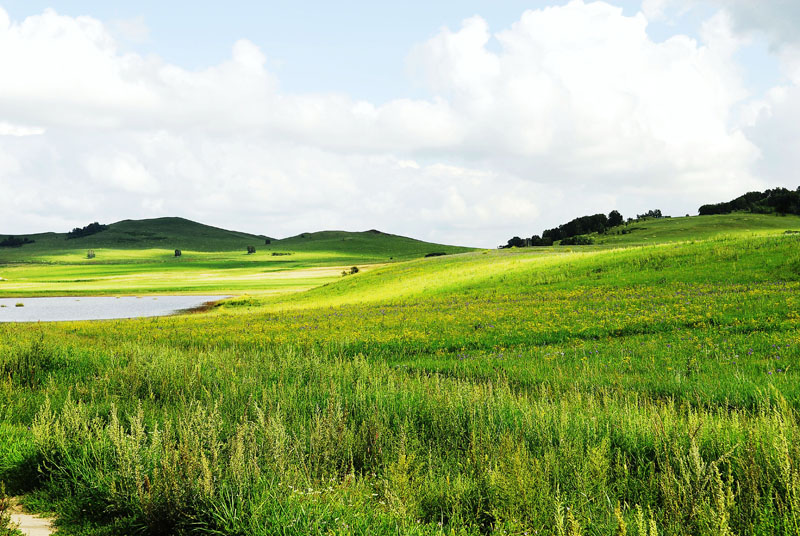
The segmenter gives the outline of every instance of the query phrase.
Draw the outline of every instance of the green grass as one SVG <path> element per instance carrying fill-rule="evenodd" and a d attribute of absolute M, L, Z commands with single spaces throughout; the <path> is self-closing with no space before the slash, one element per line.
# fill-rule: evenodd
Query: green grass
<path fill-rule="evenodd" d="M 203 314 L 122 321 L 0 325 L 0 479 L 35 507 L 56 509 L 64 534 L 651 534 L 651 524 L 659 534 L 800 534 L 800 235 L 783 233 L 794 221 L 776 218 L 784 226 L 728 229 L 696 239 L 676 231 L 662 244 L 629 247 L 543 248 L 465 253 L 380 266 L 298 294 L 244 295 Z"/>
<path fill-rule="evenodd" d="M 106 230 L 88 237 L 68 241 L 65 234 L 30 235 L 37 242 L 17 248 L 0 248 L 0 296 L 124 294 L 135 293 L 168 293 L 249 292 L 268 293 L 303 290 L 337 280 L 343 270 L 422 257 L 431 252 L 456 253 L 471 251 L 471 248 L 439 245 L 375 231 L 359 232 L 329 231 L 305 234 L 265 244 L 265 238 L 215 228 L 178 218 L 161 218 L 156 220 L 126 221 L 113 224 Z M 254 254 L 246 254 L 248 244 L 257 248 Z M 89 248 L 96 252 L 93 259 L 86 258 Z M 173 249 L 181 249 L 182 255 L 175 258 Z"/>
<path fill-rule="evenodd" d="M 792 215 L 780 216 L 769 214 L 756 214 L 740 212 L 725 215 L 680 217 L 643 220 L 614 228 L 604 235 L 593 235 L 596 244 L 607 245 L 641 245 L 657 243 L 698 240 L 724 235 L 732 236 L 739 235 L 766 234 L 788 230 L 800 230 L 800 217 Z M 624 229 L 629 234 L 622 234 Z"/>

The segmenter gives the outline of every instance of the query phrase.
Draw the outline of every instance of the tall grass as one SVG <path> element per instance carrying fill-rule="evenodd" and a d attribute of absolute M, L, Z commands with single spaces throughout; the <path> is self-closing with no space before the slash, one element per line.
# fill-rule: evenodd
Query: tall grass
<path fill-rule="evenodd" d="M 773 238 L 749 238 L 542 259 L 510 253 L 436 259 L 359 274 L 291 304 L 249 298 L 214 313 L 162 319 L 40 325 L 0 325 L 0 477 L 16 492 L 31 492 L 57 510 L 67 532 L 127 534 L 662 534 L 800 534 L 800 433 L 797 359 L 800 355 L 796 237 Z M 414 280 L 407 293 L 391 296 L 407 277 Z"/>

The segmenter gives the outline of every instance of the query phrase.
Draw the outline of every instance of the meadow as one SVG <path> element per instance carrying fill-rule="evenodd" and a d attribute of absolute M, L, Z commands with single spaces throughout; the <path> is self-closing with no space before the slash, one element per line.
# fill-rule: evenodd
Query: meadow
<path fill-rule="evenodd" d="M 422 257 L 430 253 L 458 253 L 471 251 L 471 248 L 435 244 L 373 230 L 361 232 L 329 231 L 303 234 L 279 240 L 221 229 L 178 218 L 160 218 L 151 220 L 127 220 L 110 225 L 104 232 L 70 240 L 65 233 L 47 233 L 25 236 L 34 242 L 17 248 L 0 248 L 0 296 L 118 295 L 164 293 L 198 294 L 219 293 L 255 293 L 266 294 L 302 291 L 339 279 L 342 272 L 356 266 L 363 270 L 374 266 Z M 247 254 L 247 247 L 254 247 L 255 253 Z M 86 258 L 89 251 L 94 254 L 94 258 Z"/>
<path fill-rule="evenodd" d="M 62 534 L 634 534 L 800 534 L 800 387 L 800 239 L 798 218 L 732 215 L 647 222 L 647 236 L 609 234 L 599 246 L 473 252 L 378 265 L 364 273 L 322 281 L 305 292 L 267 294 L 257 286 L 203 314 L 122 321 L 0 325 L 0 479 L 33 510 L 56 512 Z M 657 227 L 664 226 L 666 238 L 658 240 Z"/>

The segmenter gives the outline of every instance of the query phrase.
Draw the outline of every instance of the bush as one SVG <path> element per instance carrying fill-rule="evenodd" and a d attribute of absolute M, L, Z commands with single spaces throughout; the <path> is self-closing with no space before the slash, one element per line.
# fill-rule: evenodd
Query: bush
<path fill-rule="evenodd" d="M 560 245 L 564 246 L 569 245 L 590 245 L 594 243 L 594 240 L 590 237 L 583 235 L 577 235 L 579 236 L 569 237 L 561 240 Z"/>
<path fill-rule="evenodd" d="M 183 254 L 182 253 L 180 249 L 175 249 L 174 251 L 174 255 L 175 257 L 179 257 Z"/>
<path fill-rule="evenodd" d="M 87 251 L 87 259 L 91 259 L 95 258 L 95 254 L 94 250 L 91 250 L 91 249 Z"/>
<path fill-rule="evenodd" d="M 426 258 L 431 257 L 445 256 L 447 254 L 444 252 L 432 252 L 425 255 Z"/>
<path fill-rule="evenodd" d="M 256 248 L 253 246 L 247 246 L 247 254 L 252 254 L 256 252 Z"/>

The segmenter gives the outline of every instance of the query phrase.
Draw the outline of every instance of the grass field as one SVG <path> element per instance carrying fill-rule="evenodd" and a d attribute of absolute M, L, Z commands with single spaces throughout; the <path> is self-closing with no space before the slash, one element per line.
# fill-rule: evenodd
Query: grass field
<path fill-rule="evenodd" d="M 462 253 L 472 248 L 439 245 L 375 231 L 356 232 L 332 231 L 308 233 L 280 240 L 263 237 L 219 229 L 178 218 L 161 218 L 155 220 L 125 221 L 113 224 L 105 231 L 86 237 L 68 240 L 65 234 L 48 233 L 28 236 L 35 242 L 21 247 L 0 249 L 0 296 L 75 295 L 104 295 L 166 293 L 246 292 L 268 294 L 278 292 L 304 290 L 339 279 L 343 270 L 348 270 L 354 265 L 362 269 L 377 265 L 422 257 L 430 253 Z M 255 254 L 247 254 L 248 245 L 256 248 Z M 90 249 L 95 253 L 94 259 L 86 258 Z M 181 256 L 175 257 L 174 250 L 181 249 Z"/>
<path fill-rule="evenodd" d="M 800 534 L 800 233 L 800 218 L 739 215 L 649 221 L 631 234 L 605 236 L 607 243 L 589 247 L 563 247 L 474 252 L 386 264 L 297 293 L 264 294 L 260 283 L 241 281 L 239 296 L 204 314 L 123 321 L 0 325 L 0 479 L 34 509 L 56 511 L 63 534 L 635 534 Z M 35 279 L 28 291 L 44 293 L 46 284 Z M 172 289 L 191 271 L 176 271 Z M 83 278 L 80 266 L 68 265 L 74 278 Z M 325 265 L 309 259 L 303 270 Z"/>

